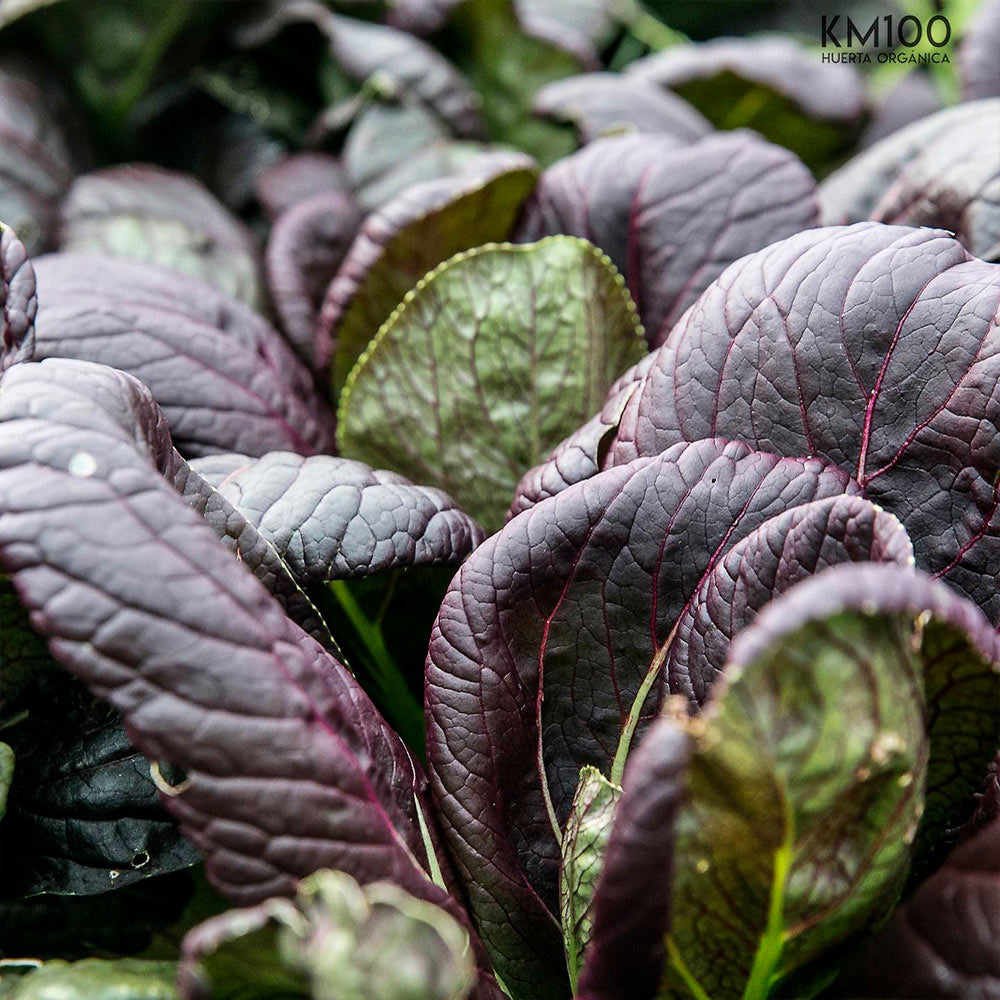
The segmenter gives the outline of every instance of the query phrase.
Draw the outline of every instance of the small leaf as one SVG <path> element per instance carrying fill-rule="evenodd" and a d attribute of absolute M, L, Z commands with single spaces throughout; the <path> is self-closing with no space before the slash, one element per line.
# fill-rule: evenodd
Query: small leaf
<path fill-rule="evenodd" d="M 582 957 L 590 939 L 593 920 L 591 909 L 609 838 L 614 811 L 622 789 L 607 780 L 596 768 L 588 766 L 581 769 L 580 780 L 563 833 L 561 848 L 562 860 L 560 871 L 560 904 L 561 920 L 571 984 L 575 988 Z"/>
<path fill-rule="evenodd" d="M 578 990 L 578 1000 L 638 1000 L 653 996 L 661 976 L 664 954 L 664 937 L 669 925 L 674 859 L 674 823 L 683 799 L 689 753 L 689 738 L 668 716 L 657 719 L 628 761 L 606 853 L 592 906 L 593 926 Z"/>
<path fill-rule="evenodd" d="M 559 237 L 528 246 L 489 245 L 454 257 L 426 277 L 387 322 L 352 373 L 341 399 L 339 445 L 344 456 L 364 458 L 445 490 L 487 527 L 500 524 L 521 471 L 539 461 L 565 432 L 589 416 L 618 374 L 644 353 L 640 325 L 620 276 L 604 255 L 583 240 Z"/>
<path fill-rule="evenodd" d="M 265 266 L 269 292 L 284 333 L 301 358 L 309 365 L 314 364 L 318 317 L 327 287 L 336 274 L 360 224 L 361 214 L 352 197 L 334 191 L 318 193 L 296 201 L 275 220 L 271 229 L 265 253 Z"/>
<path fill-rule="evenodd" d="M 322 870 L 301 881 L 295 903 L 282 899 L 269 900 L 251 909 L 233 911 L 208 920 L 185 937 L 179 981 L 186 996 L 223 998 L 243 996 L 315 998 L 319 1000 L 466 1000 L 476 978 L 467 933 L 441 908 L 417 899 L 392 883 L 376 883 L 363 887 L 344 872 Z"/>

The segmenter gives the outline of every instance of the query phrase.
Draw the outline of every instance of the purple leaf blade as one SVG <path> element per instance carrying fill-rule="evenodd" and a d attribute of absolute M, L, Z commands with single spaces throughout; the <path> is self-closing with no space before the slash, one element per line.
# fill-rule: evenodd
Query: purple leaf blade
<path fill-rule="evenodd" d="M 671 326 L 728 264 L 744 255 L 816 224 L 817 210 L 814 182 L 805 167 L 791 154 L 746 132 L 712 136 L 678 149 L 676 140 L 660 135 L 640 135 L 602 139 L 548 168 L 526 205 L 514 237 L 524 242 L 559 233 L 584 237 L 602 248 L 624 275 L 652 347 L 662 344 Z"/>
<path fill-rule="evenodd" d="M 73 358 L 121 367 L 146 383 L 168 417 L 175 444 L 184 457 L 225 452 L 256 455 L 283 449 L 309 454 L 333 450 L 333 416 L 316 392 L 310 373 L 276 331 L 265 320 L 235 300 L 199 281 L 142 263 L 103 257 L 57 254 L 35 261 L 40 305 L 36 322 L 35 360 L 53 357 Z"/>
<path fill-rule="evenodd" d="M 465 919 L 460 905 L 428 875 L 439 862 L 421 831 L 421 817 L 432 823 L 420 768 L 347 671 L 289 619 L 268 592 L 216 542 L 214 533 L 150 464 L 149 442 L 165 444 L 165 422 L 142 385 L 124 373 L 64 360 L 14 367 L 0 387 L 0 565 L 12 578 L 35 628 L 48 638 L 52 654 L 123 713 L 132 742 L 152 759 L 182 767 L 186 778 L 164 792 L 168 807 L 205 858 L 212 883 L 240 903 L 291 893 L 298 879 L 322 867 L 345 869 L 362 883 L 387 879 Z M 137 447 L 115 418 L 126 398 L 144 396 L 149 417 L 145 446 Z M 38 393 L 44 383 L 63 390 Z"/>

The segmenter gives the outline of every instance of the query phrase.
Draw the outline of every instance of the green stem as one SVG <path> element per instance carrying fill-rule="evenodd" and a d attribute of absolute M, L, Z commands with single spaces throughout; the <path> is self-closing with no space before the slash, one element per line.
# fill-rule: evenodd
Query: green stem
<path fill-rule="evenodd" d="M 674 629 L 655 654 L 634 699 L 621 734 L 609 777 L 612 783 L 621 786 L 626 762 L 641 713 L 651 689 L 662 668 L 676 631 L 676 624 Z"/>
<path fill-rule="evenodd" d="M 640 0 L 618 0 L 613 8 L 615 19 L 650 50 L 658 51 L 689 42 L 688 37 L 681 32 L 672 29 L 646 10 Z"/>
<path fill-rule="evenodd" d="M 122 124 L 134 104 L 147 90 L 158 65 L 168 47 L 182 27 L 188 15 L 192 0 L 176 0 L 167 9 L 155 28 L 128 76 L 118 89 L 116 96 L 110 103 L 110 118 L 115 125 Z"/>
<path fill-rule="evenodd" d="M 673 938 L 668 937 L 666 942 L 669 960 L 671 964 L 678 973 L 692 996 L 697 1000 L 711 1000 L 709 995 L 689 970 Z"/>
<path fill-rule="evenodd" d="M 778 966 L 786 939 L 783 910 L 784 896 L 792 863 L 794 844 L 794 830 L 786 800 L 785 805 L 785 836 L 782 843 L 775 852 L 767 926 L 760 940 L 743 994 L 743 1000 L 766 1000 L 775 978 L 775 972 Z"/>
<path fill-rule="evenodd" d="M 424 742 L 424 721 L 422 708 L 414 696 L 387 648 L 381 628 L 369 619 L 344 580 L 329 581 L 328 587 L 360 639 L 366 652 L 366 666 L 371 677 L 383 695 L 386 712 L 398 733 L 410 747 L 421 753 Z"/>

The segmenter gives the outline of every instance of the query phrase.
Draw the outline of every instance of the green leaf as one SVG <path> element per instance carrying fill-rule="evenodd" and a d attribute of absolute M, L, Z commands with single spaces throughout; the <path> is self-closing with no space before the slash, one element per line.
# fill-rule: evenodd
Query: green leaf
<path fill-rule="evenodd" d="M 373 883 L 363 888 L 346 873 L 323 870 L 302 880 L 295 902 L 275 898 L 248 909 L 230 911 L 201 925 L 185 938 L 180 980 L 186 984 L 197 984 L 216 1000 L 239 997 L 260 1000 L 301 997 L 323 1000 L 464 1000 L 473 984 L 475 973 L 468 936 L 455 920 L 438 907 L 413 897 L 392 883 Z"/>
<path fill-rule="evenodd" d="M 483 112 L 492 138 L 531 153 L 544 167 L 572 152 L 577 145 L 572 130 L 539 120 L 532 113 L 533 96 L 545 84 L 580 72 L 583 68 L 580 59 L 555 45 L 526 33 L 520 23 L 512 0 L 465 0 L 453 13 L 452 22 L 461 34 L 465 59 L 463 68 L 483 99 Z"/>
<path fill-rule="evenodd" d="M 52 658 L 44 641 L 34 632 L 9 580 L 0 575 L 0 661 L 3 699 L 0 709 L 0 733 L 19 763 L 5 799 L 0 897 L 15 897 L 43 891 L 70 894 L 103 892 L 194 864 L 200 856 L 164 811 L 150 773 L 150 763 L 130 745 L 118 712 L 91 694 L 86 687 Z"/>
<path fill-rule="evenodd" d="M 5 813 L 8 794 L 13 777 L 15 762 L 14 750 L 7 744 L 0 741 L 0 820 Z"/>
<path fill-rule="evenodd" d="M 342 389 L 353 366 L 395 308 L 423 276 L 442 261 L 463 250 L 509 237 L 522 202 L 534 186 L 537 174 L 530 159 L 519 154 L 487 154 L 470 163 L 457 176 L 419 185 L 399 195 L 366 221 L 326 296 L 321 322 L 333 345 L 332 377 L 334 397 Z"/>
<path fill-rule="evenodd" d="M 560 872 L 560 907 L 561 921 L 571 982 L 575 988 L 585 949 L 590 939 L 593 920 L 591 906 L 611 829 L 614 808 L 621 794 L 621 788 L 607 780 L 599 770 L 586 765 L 581 771 L 570 814 L 564 827 L 561 848 L 562 858 Z"/>
<path fill-rule="evenodd" d="M 425 277 L 384 325 L 350 375 L 340 405 L 338 434 L 341 454 L 403 473 L 420 483 L 441 487 L 488 528 L 500 525 L 519 477 L 597 409 L 606 391 L 620 373 L 643 356 L 644 344 L 636 311 L 621 277 L 604 254 L 582 239 L 558 236 L 527 245 L 489 245 L 455 256 Z"/>
<path fill-rule="evenodd" d="M 85 959 L 74 963 L 55 960 L 45 963 L 21 978 L 12 991 L 6 995 L 6 1000 L 126 1000 L 176 1000 L 178 995 L 174 983 L 175 965 L 170 962 L 154 962 L 132 959 L 107 960 L 99 959 Z"/>
<path fill-rule="evenodd" d="M 760 999 L 781 994 L 780 981 L 837 943 L 880 922 L 894 905 L 907 870 L 922 803 L 927 758 L 917 615 L 901 613 L 872 613 L 848 608 L 830 613 L 788 612 L 787 598 L 772 603 L 771 623 L 783 602 L 787 621 L 742 659 L 735 646 L 727 672 L 728 685 L 703 718 L 690 723 L 695 740 L 688 781 L 689 804 L 680 811 L 676 835 L 676 872 L 664 996 Z"/>
<path fill-rule="evenodd" d="M 918 835 L 914 875 L 923 875 L 940 861 L 952 844 L 945 834 L 954 830 L 967 819 L 989 763 L 996 751 L 1000 726 L 1000 667 L 969 642 L 967 635 L 945 622 L 931 620 L 922 631 L 922 655 L 930 745 L 924 813 Z"/>

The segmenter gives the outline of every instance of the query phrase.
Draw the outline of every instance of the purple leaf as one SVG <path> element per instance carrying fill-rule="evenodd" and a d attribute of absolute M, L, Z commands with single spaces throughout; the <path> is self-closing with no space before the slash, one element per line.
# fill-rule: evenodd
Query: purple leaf
<path fill-rule="evenodd" d="M 154 266 L 125 260 L 59 253 L 35 261 L 40 306 L 36 323 L 35 358 L 68 357 L 114 365 L 145 381 L 168 417 L 176 446 L 185 457 L 226 451 L 255 455 L 282 449 L 308 454 L 332 450 L 333 418 L 318 396 L 309 373 L 280 336 L 263 319 L 237 301 L 201 282 Z"/>
<path fill-rule="evenodd" d="M 941 94 L 932 77 L 920 71 L 908 72 L 893 86 L 877 99 L 871 118 L 859 140 L 859 147 L 866 148 L 904 127 L 940 111 L 943 105 Z"/>
<path fill-rule="evenodd" d="M 777 36 L 719 38 L 706 42 L 674 47 L 632 63 L 627 75 L 676 91 L 695 81 L 708 81 L 727 73 L 769 89 L 785 97 L 805 114 L 817 120 L 854 122 L 864 113 L 865 99 L 858 71 L 844 64 L 824 64 L 818 55 L 790 38 Z"/>
<path fill-rule="evenodd" d="M 272 221 L 297 202 L 323 193 L 349 196 L 350 189 L 339 160 L 329 154 L 317 152 L 304 152 L 285 157 L 259 175 L 255 185 L 255 195 L 265 213 Z"/>
<path fill-rule="evenodd" d="M 884 929 L 866 942 L 858 959 L 830 992 L 835 997 L 923 1000 L 949 1000 L 956 997 L 994 998 L 1000 995 L 1000 878 L 1000 821 L 995 821 L 954 849 L 943 867 L 918 888 L 914 896 L 902 905 Z"/>
<path fill-rule="evenodd" d="M 128 375 L 97 366 L 61 360 L 15 367 L 4 375 L 0 400 L 0 567 L 11 576 L 35 628 L 48 638 L 52 654 L 124 714 L 130 740 L 149 757 L 184 769 L 185 779 L 164 791 L 168 807 L 206 859 L 206 871 L 214 885 L 243 905 L 292 892 L 298 879 L 322 867 L 342 868 L 362 883 L 386 879 L 466 920 L 460 905 L 431 878 L 440 863 L 426 824 L 433 822 L 419 766 L 346 670 L 289 619 L 264 587 L 217 542 L 212 531 L 161 476 L 150 457 L 168 442 L 165 420 L 142 385 Z M 138 399 L 143 421 L 129 434 L 127 419 Z"/>
<path fill-rule="evenodd" d="M 922 119 L 894 133 L 857 156 L 827 178 L 820 187 L 823 224 L 836 225 L 869 219 L 890 224 L 941 227 L 952 231 L 971 253 L 986 260 L 1000 261 L 1000 98 L 959 104 Z"/>
<path fill-rule="evenodd" d="M 0 220 L 18 232 L 29 252 L 37 252 L 51 247 L 56 222 L 58 203 L 72 179 L 74 166 L 69 137 L 38 77 L 26 67 L 16 61 L 6 60 L 0 66 L 0 146 L 4 150 L 0 168 Z"/>
<path fill-rule="evenodd" d="M 32 360 L 35 340 L 34 324 L 37 310 L 36 280 L 32 263 L 23 244 L 12 229 L 0 223 L 0 330 L 0 372 L 19 362 Z"/>
<path fill-rule="evenodd" d="M 677 442 L 724 434 L 781 455 L 816 455 L 838 464 L 858 480 L 868 498 L 900 518 L 913 542 L 917 564 L 971 598 L 996 625 L 1000 612 L 994 567 L 1000 557 L 1000 516 L 997 512 L 1000 464 L 1000 397 L 995 390 L 1000 373 L 1000 267 L 970 258 L 962 246 L 943 232 L 868 224 L 804 232 L 735 263 L 707 291 L 672 332 L 666 344 L 645 362 L 614 431 L 605 431 L 603 454 L 582 460 L 560 466 L 565 473 L 615 465 L 658 453 Z M 532 469 L 520 504 L 535 500 L 566 477 Z"/>
<path fill-rule="evenodd" d="M 816 224 L 815 186 L 806 168 L 791 154 L 746 133 L 710 137 L 678 150 L 676 140 L 662 136 L 643 135 L 602 139 L 545 170 L 525 209 L 515 235 L 518 240 L 530 241 L 549 234 L 562 233 L 584 237 L 602 248 L 624 275 L 653 347 L 662 343 L 673 324 L 728 264 L 754 250 Z"/>
<path fill-rule="evenodd" d="M 318 367 L 333 361 L 333 383 L 340 389 L 355 362 L 403 297 L 433 267 L 461 250 L 506 238 L 522 201 L 534 181 L 533 161 L 520 153 L 496 153 L 479 156 L 458 175 L 412 186 L 365 220 L 323 302 L 316 354 Z"/>
<path fill-rule="evenodd" d="M 536 93 L 534 107 L 535 113 L 557 121 L 566 121 L 575 125 L 584 144 L 618 131 L 662 134 L 677 139 L 679 147 L 701 138 L 712 130 L 711 125 L 687 102 L 653 85 L 610 72 L 599 72 L 570 77 L 547 84 Z"/>
<path fill-rule="evenodd" d="M 327 287 L 336 274 L 361 221 L 361 212 L 352 197 L 336 192 L 324 192 L 298 200 L 274 221 L 266 248 L 265 265 L 270 296 L 287 338 L 306 363 L 313 364 L 319 312 Z"/>
<path fill-rule="evenodd" d="M 482 529 L 441 490 L 414 485 L 395 473 L 373 470 L 359 462 L 327 456 L 304 457 L 291 453 L 275 452 L 257 460 L 231 455 L 233 468 L 213 470 L 219 459 L 194 460 L 191 467 L 213 485 L 216 492 L 236 509 L 258 533 L 265 537 L 300 583 L 305 584 L 365 576 L 407 566 L 428 565 L 458 565 L 484 538 Z"/>
<path fill-rule="evenodd" d="M 863 502 L 841 497 L 860 517 L 825 517 L 832 534 L 800 532 L 802 569 L 794 568 L 795 551 L 784 555 L 782 528 L 793 534 L 802 520 L 782 516 L 790 509 L 857 490 L 844 473 L 816 459 L 784 460 L 732 443 L 706 440 L 600 474 L 517 516 L 469 557 L 447 593 L 431 638 L 426 678 L 430 775 L 435 799 L 477 922 L 504 980 L 513 987 L 530 983 L 538 996 L 559 995 L 564 977 L 559 933 L 554 921 L 559 852 L 557 831 L 566 820 L 581 767 L 592 764 L 618 783 L 633 732 L 649 723 L 666 694 L 687 692 L 687 677 L 663 670 L 681 620 L 727 552 L 759 528 L 774 547 L 771 566 L 764 568 L 764 545 L 748 547 L 748 566 L 779 588 L 827 561 L 895 554 L 899 544 L 874 545 L 879 515 Z"/>
<path fill-rule="evenodd" d="M 824 169 L 848 147 L 862 124 L 867 109 L 862 76 L 852 65 L 824 63 L 819 53 L 788 37 L 763 35 L 756 37 L 722 37 L 703 42 L 673 46 L 630 64 L 626 76 L 669 89 L 691 103 L 715 125 L 723 129 L 747 127 L 792 150 L 813 168 Z"/>
<path fill-rule="evenodd" d="M 1000 0 L 982 0 L 969 23 L 959 49 L 958 66 L 962 87 L 963 100 L 975 100 L 1000 96 L 1000 62 L 997 58 L 997 53 L 1000 48 Z"/>
<path fill-rule="evenodd" d="M 60 249 L 68 252 L 93 253 L 137 260 L 166 267 L 200 279 L 255 307 L 260 299 L 257 246 L 250 232 L 193 177 L 145 164 L 106 168 L 77 178 L 64 199 L 60 213 Z"/>

